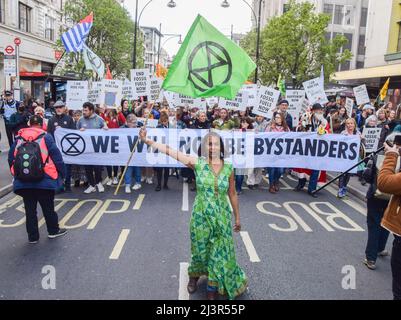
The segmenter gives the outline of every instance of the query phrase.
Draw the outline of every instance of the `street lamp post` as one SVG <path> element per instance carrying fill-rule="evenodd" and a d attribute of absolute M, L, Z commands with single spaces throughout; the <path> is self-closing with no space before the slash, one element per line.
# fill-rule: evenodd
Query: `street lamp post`
<path fill-rule="evenodd" d="M 143 12 L 146 8 L 153 0 L 149 0 L 142 9 L 138 18 L 138 1 L 140 0 L 136 0 L 135 19 L 134 41 L 133 60 L 133 67 L 135 70 L 136 66 L 136 61 L 137 49 L 136 51 L 137 43 L 137 32 L 139 23 Z M 172 0 L 168 2 L 167 6 L 170 8 L 174 8 L 176 5 L 175 1 L 173 0 Z"/>
<path fill-rule="evenodd" d="M 254 16 L 255 20 L 257 24 L 257 31 L 256 52 L 256 67 L 254 80 L 255 84 L 257 83 L 258 79 L 258 71 L 260 55 L 260 39 L 261 19 L 261 12 L 262 4 L 263 0 L 259 0 L 258 13 L 258 18 L 254 10 L 250 4 L 246 1 L 242 0 L 251 10 Z M 224 8 L 228 8 L 230 5 L 228 1 L 229 0 L 224 0 L 220 5 Z"/>
<path fill-rule="evenodd" d="M 168 41 L 174 38 L 179 37 L 179 39 L 178 44 L 182 44 L 182 35 L 180 34 L 163 34 L 163 36 L 169 36 L 169 38 L 165 40 L 161 46 L 159 46 L 158 53 L 158 63 L 159 65 L 160 57 L 161 50 Z"/>

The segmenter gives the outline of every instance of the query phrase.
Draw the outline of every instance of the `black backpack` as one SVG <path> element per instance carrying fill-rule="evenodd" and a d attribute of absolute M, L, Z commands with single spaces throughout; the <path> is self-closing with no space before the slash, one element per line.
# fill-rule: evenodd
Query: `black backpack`
<path fill-rule="evenodd" d="M 42 160 L 42 155 L 41 150 L 39 145 L 40 141 L 46 133 L 42 133 L 33 141 L 28 141 L 21 137 L 18 138 L 24 141 L 18 146 L 14 162 L 14 177 L 24 182 L 36 182 L 42 180 L 44 177 L 44 168 L 49 159 L 49 155 L 44 163 Z"/>

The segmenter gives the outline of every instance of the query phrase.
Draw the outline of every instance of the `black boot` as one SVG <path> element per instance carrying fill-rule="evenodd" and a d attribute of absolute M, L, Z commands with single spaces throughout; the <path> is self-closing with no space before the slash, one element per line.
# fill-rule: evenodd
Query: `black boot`
<path fill-rule="evenodd" d="M 304 177 L 303 179 L 299 179 L 298 181 L 298 185 L 294 188 L 294 191 L 299 192 L 297 191 L 301 191 L 304 187 L 306 183 L 306 179 Z"/>
<path fill-rule="evenodd" d="M 158 184 L 155 189 L 155 191 L 161 191 L 161 185 Z"/>

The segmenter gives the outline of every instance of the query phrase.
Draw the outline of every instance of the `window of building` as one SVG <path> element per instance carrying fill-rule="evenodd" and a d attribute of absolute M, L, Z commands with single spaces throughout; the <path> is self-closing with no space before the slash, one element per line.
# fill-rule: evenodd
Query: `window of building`
<path fill-rule="evenodd" d="M 359 36 L 358 49 L 358 55 L 365 55 L 365 35 L 361 35 Z"/>
<path fill-rule="evenodd" d="M 364 68 L 364 61 L 357 61 L 356 63 L 356 67 L 357 69 L 361 69 Z"/>
<path fill-rule="evenodd" d="M 288 4 L 284 4 L 283 7 L 283 14 L 289 11 L 290 9 L 290 5 Z"/>
<path fill-rule="evenodd" d="M 361 15 L 360 27 L 366 27 L 367 25 L 368 8 L 362 8 Z"/>
<path fill-rule="evenodd" d="M 345 62 L 341 64 L 341 71 L 351 70 L 350 69 L 350 61 L 345 61 Z"/>
<path fill-rule="evenodd" d="M 4 0 L 0 0 L 0 23 L 5 23 L 5 2 Z"/>
<path fill-rule="evenodd" d="M 332 23 L 333 17 L 333 9 L 334 5 L 332 4 L 324 4 L 324 8 L 323 9 L 324 13 L 330 16 L 329 24 L 330 23 Z"/>
<path fill-rule="evenodd" d="M 26 32 L 30 32 L 31 30 L 31 8 L 22 3 L 19 3 L 19 29 Z"/>
<path fill-rule="evenodd" d="M 47 40 L 54 41 L 55 35 L 54 36 L 55 30 L 55 19 L 47 15 L 45 17 L 45 37 Z"/>
<path fill-rule="evenodd" d="M 352 47 L 353 35 L 352 33 L 344 33 L 344 35 L 347 39 L 348 40 L 346 44 L 343 46 L 343 50 L 347 49 L 351 51 Z"/>
<path fill-rule="evenodd" d="M 333 23 L 337 25 L 342 25 L 343 23 L 343 14 L 344 6 L 342 5 L 335 5 L 334 16 L 334 21 Z"/>
<path fill-rule="evenodd" d="M 353 26 L 354 24 L 354 10 L 352 5 L 346 5 L 344 8 L 344 25 L 349 26 Z"/>

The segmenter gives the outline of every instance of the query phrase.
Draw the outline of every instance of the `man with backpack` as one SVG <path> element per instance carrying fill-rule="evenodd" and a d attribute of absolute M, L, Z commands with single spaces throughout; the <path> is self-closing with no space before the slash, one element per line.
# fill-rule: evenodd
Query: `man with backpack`
<path fill-rule="evenodd" d="M 52 239 L 66 234 L 67 230 L 59 227 L 57 214 L 54 208 L 54 201 L 55 191 L 58 186 L 58 178 L 65 176 L 65 170 L 62 156 L 52 136 L 42 129 L 43 120 L 39 115 L 35 115 L 30 118 L 30 127 L 21 129 L 18 133 L 15 141 L 11 147 L 8 156 L 8 160 L 12 175 L 14 176 L 13 185 L 14 194 L 15 193 L 23 198 L 26 216 L 26 226 L 28 234 L 29 243 L 37 243 L 39 239 L 39 232 L 37 214 L 36 209 L 39 201 L 46 222 L 48 234 L 48 238 Z"/>

